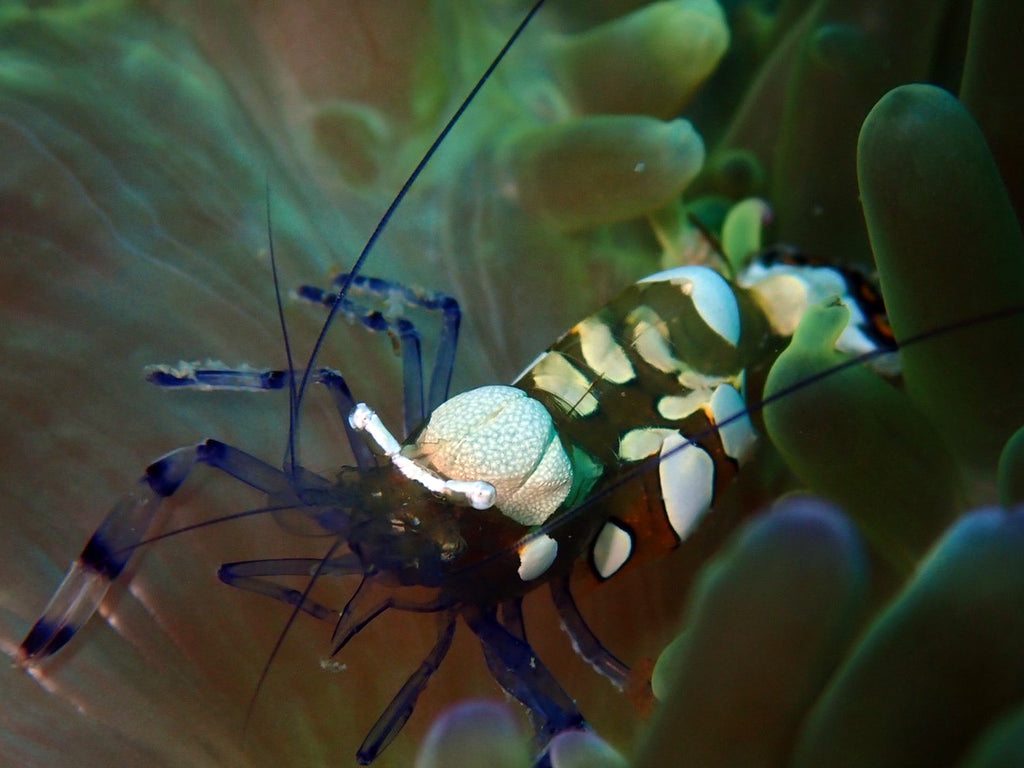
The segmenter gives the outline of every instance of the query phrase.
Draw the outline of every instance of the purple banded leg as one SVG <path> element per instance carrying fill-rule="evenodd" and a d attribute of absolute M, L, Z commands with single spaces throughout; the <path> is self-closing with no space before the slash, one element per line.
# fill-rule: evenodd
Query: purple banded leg
<path fill-rule="evenodd" d="M 403 305 L 442 313 L 442 325 L 425 404 L 422 400 L 422 374 L 421 367 L 415 378 L 408 370 L 404 376 L 406 387 L 411 386 L 415 379 L 419 379 L 420 405 L 420 421 L 407 417 L 407 430 L 415 427 L 439 405 L 447 399 L 452 375 L 461 319 L 461 312 L 457 300 L 440 292 L 409 288 L 382 279 L 357 276 L 352 281 L 349 295 L 368 296 L 390 308 L 385 314 L 392 314 L 397 306 Z M 311 286 L 302 286 L 294 294 L 302 300 L 331 307 L 337 299 L 338 292 L 349 276 L 341 274 L 332 281 L 332 290 L 324 290 Z M 360 307 L 360 312 L 349 316 L 350 321 L 360 322 L 375 330 L 388 330 L 402 338 L 395 328 L 373 328 L 361 318 L 370 314 Z M 406 414 L 415 414 L 414 405 L 406 408 Z M 406 356 L 403 347 L 403 369 L 406 363 Z M 416 365 L 421 365 L 417 355 Z"/>
<path fill-rule="evenodd" d="M 339 612 L 303 596 L 303 591 L 283 586 L 270 579 L 279 576 L 334 577 L 362 574 L 363 570 L 357 556 L 350 552 L 324 562 L 318 558 L 291 558 L 244 561 L 222 564 L 218 570 L 218 578 L 227 585 L 265 596 L 291 606 L 299 606 L 302 611 L 318 619 L 334 622 Z"/>
<path fill-rule="evenodd" d="M 414 673 L 410 676 L 368 733 L 357 752 L 357 759 L 360 765 L 369 765 L 391 742 L 411 716 L 418 698 L 450 649 L 455 629 L 455 612 L 449 611 L 442 615 L 436 642 L 434 646 Z"/>
<path fill-rule="evenodd" d="M 197 463 L 205 464 L 221 471 L 271 496 L 295 498 L 290 479 L 285 473 L 238 449 L 215 440 L 207 440 L 194 446 L 176 449 L 149 465 L 135 487 L 118 501 L 89 540 L 40 617 L 21 644 L 20 653 L 24 661 L 40 659 L 52 655 L 68 642 L 95 612 L 111 584 L 120 576 L 136 547 L 148 533 L 163 498 L 171 496 L 180 486 Z M 304 477 L 328 486 L 327 481 L 305 472 Z"/>
<path fill-rule="evenodd" d="M 522 598 L 517 598 L 512 600 L 506 601 L 500 604 L 501 616 L 501 624 L 512 634 L 519 639 L 525 642 L 527 641 L 525 625 L 522 609 Z"/>
<path fill-rule="evenodd" d="M 409 306 L 442 313 L 442 327 L 428 392 L 426 416 L 447 399 L 454 361 L 461 318 L 461 310 L 455 298 L 441 292 L 423 289 L 412 289 L 383 279 L 357 276 L 352 281 L 351 293 L 355 295 L 369 295 L 392 306 L 399 302 Z M 340 289 L 348 275 L 340 275 L 331 282 L 333 286 Z"/>
<path fill-rule="evenodd" d="M 337 655 L 346 646 L 349 641 L 378 616 L 388 609 L 420 613 L 431 613 L 447 610 L 451 605 L 440 598 L 424 601 L 407 600 L 396 596 L 394 588 L 377 582 L 372 576 L 366 576 L 351 597 L 342 612 L 332 636 L 332 656 Z"/>
<path fill-rule="evenodd" d="M 467 623 L 481 641 L 488 666 L 492 674 L 504 690 L 519 700 L 530 711 L 539 742 L 543 745 L 554 735 L 564 730 L 583 728 L 585 720 L 572 700 L 526 642 L 520 639 L 498 622 L 493 609 L 470 607 L 462 610 Z"/>
<path fill-rule="evenodd" d="M 189 364 L 181 364 L 177 366 L 157 365 L 147 368 L 146 378 L 149 382 L 165 388 L 182 388 L 209 391 L 229 390 L 234 391 L 273 391 L 285 389 L 290 380 L 300 381 L 304 371 L 261 369 L 248 367 L 230 368 L 201 367 Z M 346 433 L 349 446 L 359 469 L 366 470 L 377 466 L 376 458 L 366 444 L 365 439 L 350 426 L 348 418 L 355 406 L 354 399 L 342 375 L 335 370 L 324 368 L 314 371 L 312 381 L 324 385 L 333 399 Z"/>
<path fill-rule="evenodd" d="M 629 667 L 607 650 L 589 627 L 577 606 L 569 588 L 569 578 L 567 577 L 552 580 L 549 585 L 554 604 L 563 622 L 563 626 L 580 656 L 586 660 L 595 670 L 606 677 L 620 690 L 625 689 L 630 673 Z"/>
<path fill-rule="evenodd" d="M 406 436 L 425 419 L 420 337 L 412 322 L 404 318 L 388 319 L 381 312 L 365 308 L 344 299 L 340 311 L 350 323 L 358 323 L 375 332 L 384 332 L 397 339 L 402 361 L 404 429 Z M 310 286 L 302 286 L 293 293 L 298 298 L 310 303 L 331 307 L 337 300 L 337 294 Z"/>

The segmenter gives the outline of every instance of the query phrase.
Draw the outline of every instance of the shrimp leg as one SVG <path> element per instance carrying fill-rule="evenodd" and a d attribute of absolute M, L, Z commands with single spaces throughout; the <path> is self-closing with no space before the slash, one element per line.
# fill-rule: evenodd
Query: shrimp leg
<path fill-rule="evenodd" d="M 416 427 L 439 405 L 447 399 L 454 363 L 462 312 L 456 299 L 444 293 L 423 289 L 412 289 L 393 282 L 375 278 L 356 276 L 351 282 L 350 290 L 341 309 L 352 322 L 358 322 L 375 331 L 390 333 L 398 339 L 403 361 L 406 423 L 406 434 Z M 423 383 L 419 335 L 410 320 L 396 316 L 397 308 L 402 305 L 442 313 L 441 331 L 433 365 L 426 401 L 423 400 Z M 332 281 L 330 290 L 304 284 L 293 292 L 296 297 L 306 302 L 331 308 L 338 299 L 338 291 L 343 287 L 348 276 L 342 273 Z M 371 311 L 349 300 L 352 295 L 370 297 L 386 306 L 384 312 Z"/>
<path fill-rule="evenodd" d="M 285 558 L 242 561 L 222 564 L 218 570 L 218 578 L 225 584 L 274 599 L 291 606 L 300 605 L 300 609 L 315 618 L 327 621 L 335 621 L 339 614 L 338 610 L 329 608 L 303 595 L 302 591 L 279 584 L 268 577 L 289 576 L 345 576 L 363 574 L 363 568 L 355 553 L 346 553 L 325 562 L 319 558 Z"/>
<path fill-rule="evenodd" d="M 551 581 L 549 585 L 553 601 L 575 649 L 595 670 L 606 677 L 619 689 L 625 689 L 630 673 L 629 668 L 613 654 L 607 650 L 587 624 L 576 604 L 569 587 L 569 577 L 565 576 Z"/>
<path fill-rule="evenodd" d="M 530 711 L 539 740 L 543 743 L 561 731 L 585 727 L 585 721 L 575 704 L 529 645 L 499 623 L 493 609 L 468 605 L 463 611 L 463 617 L 482 643 L 487 664 L 492 674 L 502 688 L 521 702 Z"/>
<path fill-rule="evenodd" d="M 285 389 L 290 381 L 302 381 L 303 370 L 290 371 L 242 366 L 235 368 L 220 367 L 212 363 L 207 367 L 183 363 L 176 366 L 162 365 L 149 366 L 145 374 L 149 382 L 165 388 L 180 388 L 207 391 L 231 390 L 240 391 L 273 391 Z M 348 443 L 359 469 L 364 471 L 377 465 L 376 458 L 361 435 L 349 425 L 348 417 L 355 407 L 354 399 L 348 386 L 341 374 L 333 369 L 321 368 L 312 373 L 311 379 L 325 386 L 332 397 L 346 432 Z"/>
<path fill-rule="evenodd" d="M 72 638 L 95 612 L 112 583 L 120 576 L 136 548 L 148 534 L 162 500 L 174 494 L 196 464 L 204 464 L 221 471 L 275 498 L 296 498 L 292 479 L 286 473 L 239 449 L 216 440 L 209 439 L 195 445 L 176 449 L 151 463 L 133 488 L 118 501 L 88 541 L 43 612 L 20 645 L 20 653 L 22 662 L 32 662 L 54 654 Z M 307 471 L 303 471 L 302 480 L 329 486 L 327 481 Z"/>
<path fill-rule="evenodd" d="M 418 698 L 450 649 L 455 629 L 455 613 L 450 611 L 442 615 L 437 639 L 434 646 L 414 673 L 410 676 L 368 733 L 357 752 L 357 759 L 360 765 L 369 765 L 391 742 L 411 716 Z"/>

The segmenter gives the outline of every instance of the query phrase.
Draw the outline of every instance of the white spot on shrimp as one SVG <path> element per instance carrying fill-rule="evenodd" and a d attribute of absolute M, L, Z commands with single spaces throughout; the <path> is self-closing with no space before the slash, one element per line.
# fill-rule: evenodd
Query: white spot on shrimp
<path fill-rule="evenodd" d="M 659 476 L 667 518 L 675 533 L 683 540 L 687 537 L 703 514 L 709 509 L 713 500 L 714 484 L 714 460 L 702 447 L 692 443 L 680 433 L 676 432 L 665 438 L 661 448 L 661 460 L 659 464 Z"/>
<path fill-rule="evenodd" d="M 610 520 L 605 524 L 595 540 L 592 553 L 595 567 L 602 578 L 609 578 L 622 568 L 631 555 L 633 546 L 632 537 L 628 531 Z"/>
<path fill-rule="evenodd" d="M 523 581 L 531 581 L 543 575 L 553 563 L 557 555 L 558 546 L 557 541 L 546 534 L 542 534 L 531 539 L 519 549 L 520 563 L 518 574 Z"/>
<path fill-rule="evenodd" d="M 725 453 L 739 461 L 746 457 L 757 441 L 757 434 L 746 412 L 746 408 L 742 395 L 734 388 L 726 383 L 717 388 L 711 398 L 711 407 L 715 423 L 719 425 L 719 434 Z M 727 419 L 734 419 L 727 424 L 721 426 Z"/>
<path fill-rule="evenodd" d="M 657 408 L 659 415 L 668 420 L 680 420 L 688 417 L 709 403 L 710 395 L 709 390 L 703 388 L 684 395 L 671 395 L 660 398 L 657 404 Z"/>
<path fill-rule="evenodd" d="M 616 341 L 607 324 L 593 317 L 589 317 L 577 325 L 575 329 L 579 335 L 583 357 L 588 366 L 603 378 L 615 384 L 625 384 L 634 379 L 636 374 L 626 352 Z"/>
<path fill-rule="evenodd" d="M 672 435 L 678 434 L 677 430 L 665 428 L 644 427 L 631 430 L 621 438 L 618 453 L 619 458 L 623 461 L 629 462 L 638 461 L 646 457 L 654 455 L 660 450 L 665 439 Z"/>
<path fill-rule="evenodd" d="M 684 366 L 673 354 L 669 343 L 668 328 L 659 315 L 649 307 L 641 306 L 630 312 L 625 321 L 634 328 L 632 346 L 643 360 L 656 369 L 666 373 L 678 373 Z"/>
<path fill-rule="evenodd" d="M 642 279 L 640 283 L 666 281 L 680 287 L 681 291 L 692 299 L 695 308 L 708 327 L 732 346 L 736 346 L 740 340 L 741 326 L 739 307 L 735 295 L 727 280 L 714 269 L 698 266 L 686 266 L 664 271 Z"/>
<path fill-rule="evenodd" d="M 582 417 L 590 416 L 598 410 L 598 401 L 591 391 L 592 383 L 559 352 L 547 352 L 531 370 L 535 387 L 555 395 L 559 403 L 568 413 Z"/>

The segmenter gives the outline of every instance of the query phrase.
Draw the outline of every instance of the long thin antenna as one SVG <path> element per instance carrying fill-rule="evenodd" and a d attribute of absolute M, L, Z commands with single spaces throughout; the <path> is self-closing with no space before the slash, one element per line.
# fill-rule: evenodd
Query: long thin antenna
<path fill-rule="evenodd" d="M 351 285 L 395 212 L 436 152 L 508 52 L 546 0 L 537 0 L 488 66 L 426 151 L 383 214 L 347 275 L 316 339 L 297 391 L 294 385 L 294 368 L 288 335 L 284 318 L 272 241 L 268 182 L 267 225 L 271 243 L 270 252 L 279 317 L 284 338 L 289 371 L 289 440 L 286 468 L 290 477 L 295 478 L 297 465 L 296 452 L 297 436 L 300 426 L 300 405 L 328 330 L 336 316 Z M 301 607 L 312 590 L 324 566 L 343 543 L 338 538 L 323 557 L 282 629 L 264 665 L 250 699 L 244 721 L 243 732 L 247 728 L 260 692 L 291 628 L 301 611 Z"/>
<path fill-rule="evenodd" d="M 305 508 L 300 504 L 295 504 L 274 505 L 256 508 L 252 508 L 239 512 L 232 513 L 194 523 L 189 524 L 142 539 L 130 546 L 114 552 L 115 555 L 134 551 L 157 542 L 191 532 L 236 520 L 279 512 L 289 511 Z"/>
<path fill-rule="evenodd" d="M 297 461 L 296 452 L 297 434 L 297 393 L 294 381 L 294 365 L 289 334 L 284 314 L 274 244 L 271 210 L 271 201 L 269 171 L 265 178 L 266 222 L 269 256 L 273 279 L 277 312 L 280 325 L 288 370 L 289 412 L 288 439 L 284 468 L 290 478 L 295 478 L 296 474 L 295 470 Z"/>
<path fill-rule="evenodd" d="M 292 610 L 286 623 L 280 632 L 260 674 L 249 701 L 243 723 L 243 735 L 248 727 L 260 692 L 269 674 L 270 669 L 282 648 L 286 637 L 301 611 L 325 566 L 342 544 L 342 539 L 338 538 L 332 544 L 321 559 Z"/>
<path fill-rule="evenodd" d="M 422 172 L 478 93 L 539 10 L 547 0 L 537 0 L 477 81 L 427 150 L 381 217 L 339 290 L 339 298 L 331 308 L 312 349 L 297 395 L 299 403 L 304 395 L 309 379 L 310 373 L 314 368 L 328 330 L 339 310 L 353 280 L 357 275 L 394 213 Z M 295 421 L 297 426 L 299 414 L 296 407 Z"/>

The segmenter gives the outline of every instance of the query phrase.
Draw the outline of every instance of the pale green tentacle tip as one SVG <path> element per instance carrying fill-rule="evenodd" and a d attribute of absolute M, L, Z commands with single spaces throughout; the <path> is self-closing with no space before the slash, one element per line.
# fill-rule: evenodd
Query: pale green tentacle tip
<path fill-rule="evenodd" d="M 534 765 L 530 741 L 518 726 L 516 717 L 508 706 L 494 702 L 477 700 L 464 702 L 450 707 L 436 720 L 424 741 L 416 758 L 415 768 L 529 768 Z M 571 730 L 558 733 L 547 746 L 547 757 L 552 768 L 629 768 L 629 762 L 595 733 L 585 730 Z"/>
<path fill-rule="evenodd" d="M 629 768 L 629 762 L 619 753 L 592 731 L 563 731 L 553 739 L 549 747 L 549 755 L 552 768 Z"/>
<path fill-rule="evenodd" d="M 444 712 L 434 723 L 421 746 L 415 762 L 415 768 L 529 768 L 532 764 L 528 743 L 511 711 L 503 705 L 490 701 L 471 700 L 455 705 Z"/>
<path fill-rule="evenodd" d="M 676 677 L 685 657 L 687 646 L 687 634 L 684 630 L 669 643 L 659 656 L 652 671 L 651 684 L 653 694 L 658 701 L 662 701 L 668 696 L 673 681 Z"/>
<path fill-rule="evenodd" d="M 722 227 L 721 241 L 723 250 L 734 272 L 739 272 L 751 256 L 762 249 L 764 225 L 770 220 L 771 210 L 767 203 L 759 198 L 748 198 L 732 206 L 727 214 Z"/>
<path fill-rule="evenodd" d="M 866 30 L 853 25 L 841 24 L 827 24 L 818 28 L 811 36 L 809 50 L 815 61 L 821 66 L 849 77 L 867 75 L 877 64 L 877 48 L 872 47 L 873 41 Z"/>
<path fill-rule="evenodd" d="M 554 229 L 569 232 L 640 217 L 671 202 L 685 189 L 701 170 L 705 157 L 705 144 L 690 122 L 683 119 L 664 121 L 649 117 L 632 115 L 600 115 L 522 132 L 506 143 L 499 155 L 498 163 L 503 177 L 501 186 L 507 199 L 532 217 Z"/>
<path fill-rule="evenodd" d="M 677 116 L 714 72 L 729 46 L 730 33 L 722 7 L 713 0 L 672 0 L 643 5 L 635 10 L 581 32 L 553 36 L 549 45 L 554 74 L 576 114 L 643 114 L 666 119 Z"/>
<path fill-rule="evenodd" d="M 801 320 L 794 334 L 789 348 L 782 354 L 801 353 L 809 353 L 819 356 L 836 356 L 835 344 L 850 321 L 850 310 L 835 296 L 809 307 L 805 315 Z"/>
<path fill-rule="evenodd" d="M 654 53 L 658 58 L 674 64 L 681 71 L 676 74 L 673 84 L 683 93 L 690 95 L 714 72 L 730 45 L 730 33 L 725 13 L 717 0 L 671 0 L 671 2 L 653 3 L 647 10 L 653 41 L 657 43 Z"/>
<path fill-rule="evenodd" d="M 997 473 L 997 484 L 1000 504 L 1007 507 L 1024 503 L 1024 427 L 1020 427 L 1010 438 L 1005 445 L 999 459 Z"/>

